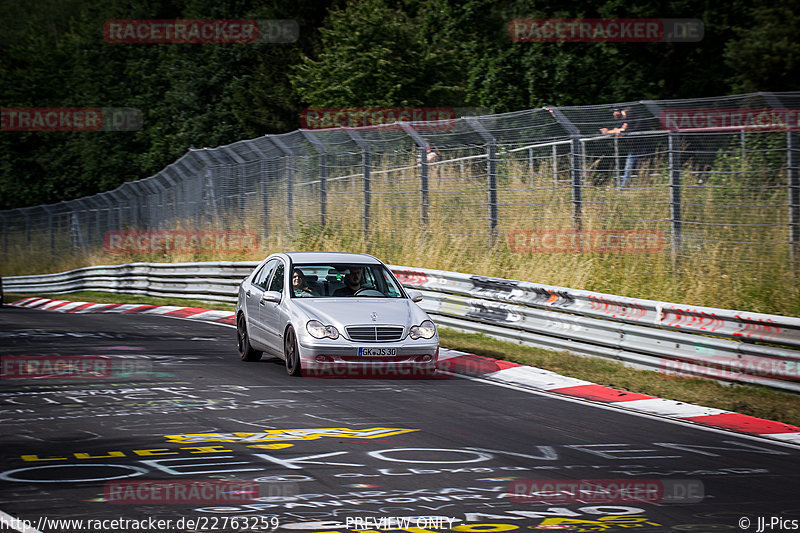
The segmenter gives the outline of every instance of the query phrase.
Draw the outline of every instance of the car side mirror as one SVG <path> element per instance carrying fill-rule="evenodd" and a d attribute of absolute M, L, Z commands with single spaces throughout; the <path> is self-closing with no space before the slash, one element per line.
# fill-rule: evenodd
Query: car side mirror
<path fill-rule="evenodd" d="M 413 290 L 407 290 L 407 293 L 410 299 L 414 302 L 421 302 L 423 298 L 423 296 L 421 292 L 411 289 Z"/>
<path fill-rule="evenodd" d="M 274 291 L 265 291 L 262 296 L 262 301 L 266 301 L 275 303 L 279 303 L 281 301 L 282 295 L 280 292 Z"/>

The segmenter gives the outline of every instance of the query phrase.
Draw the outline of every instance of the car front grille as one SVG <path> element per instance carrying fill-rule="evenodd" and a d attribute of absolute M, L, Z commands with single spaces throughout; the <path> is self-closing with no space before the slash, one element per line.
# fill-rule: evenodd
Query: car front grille
<path fill-rule="evenodd" d="M 375 342 L 387 342 L 398 341 L 402 339 L 404 328 L 401 326 L 350 326 L 345 328 L 348 336 L 352 341 Z"/>

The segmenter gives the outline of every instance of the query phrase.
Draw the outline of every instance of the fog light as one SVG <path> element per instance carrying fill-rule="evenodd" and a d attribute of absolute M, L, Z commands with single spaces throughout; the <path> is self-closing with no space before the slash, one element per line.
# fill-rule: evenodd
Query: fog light
<path fill-rule="evenodd" d="M 317 355 L 315 359 L 317 363 L 321 363 L 330 362 L 334 359 L 332 357 L 324 355 Z"/>
<path fill-rule="evenodd" d="M 429 355 L 425 355 L 423 356 L 417 357 L 417 360 L 420 362 L 428 362 L 432 360 L 432 357 Z"/>

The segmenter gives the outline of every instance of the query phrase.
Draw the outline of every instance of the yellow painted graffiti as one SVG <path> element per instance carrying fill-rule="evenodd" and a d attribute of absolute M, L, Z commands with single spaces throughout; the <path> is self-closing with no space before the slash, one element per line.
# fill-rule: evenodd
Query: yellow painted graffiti
<path fill-rule="evenodd" d="M 293 440 L 314 440 L 325 437 L 368 439 L 381 438 L 416 431 L 418 429 L 388 428 L 377 427 L 369 429 L 359 430 L 344 428 L 285 429 L 281 430 L 268 430 L 263 432 L 253 433 L 238 432 L 224 433 L 187 434 L 179 435 L 165 435 L 169 442 L 174 443 L 220 442 L 231 443 L 244 443 Z"/>

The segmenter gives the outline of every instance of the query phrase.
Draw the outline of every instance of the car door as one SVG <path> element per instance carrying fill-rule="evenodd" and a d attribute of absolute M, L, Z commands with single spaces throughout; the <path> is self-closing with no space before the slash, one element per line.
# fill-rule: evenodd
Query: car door
<path fill-rule="evenodd" d="M 263 298 L 270 276 L 277 266 L 279 261 L 275 258 L 266 263 L 262 269 L 253 277 L 251 283 L 247 288 L 245 294 L 246 310 L 246 314 L 248 318 L 248 331 L 252 344 L 257 345 L 257 349 L 261 349 L 266 341 L 266 337 L 263 322 L 261 316 L 261 310 Z"/>
<path fill-rule="evenodd" d="M 260 315 L 260 322 L 264 329 L 263 333 L 265 345 L 269 352 L 279 355 L 283 353 L 283 333 L 282 328 L 285 321 L 281 319 L 284 315 L 282 308 L 282 300 L 288 297 L 284 290 L 286 282 L 286 269 L 282 260 L 278 260 L 271 277 L 267 290 L 281 294 L 281 301 L 277 302 L 262 299 L 259 309 Z"/>

